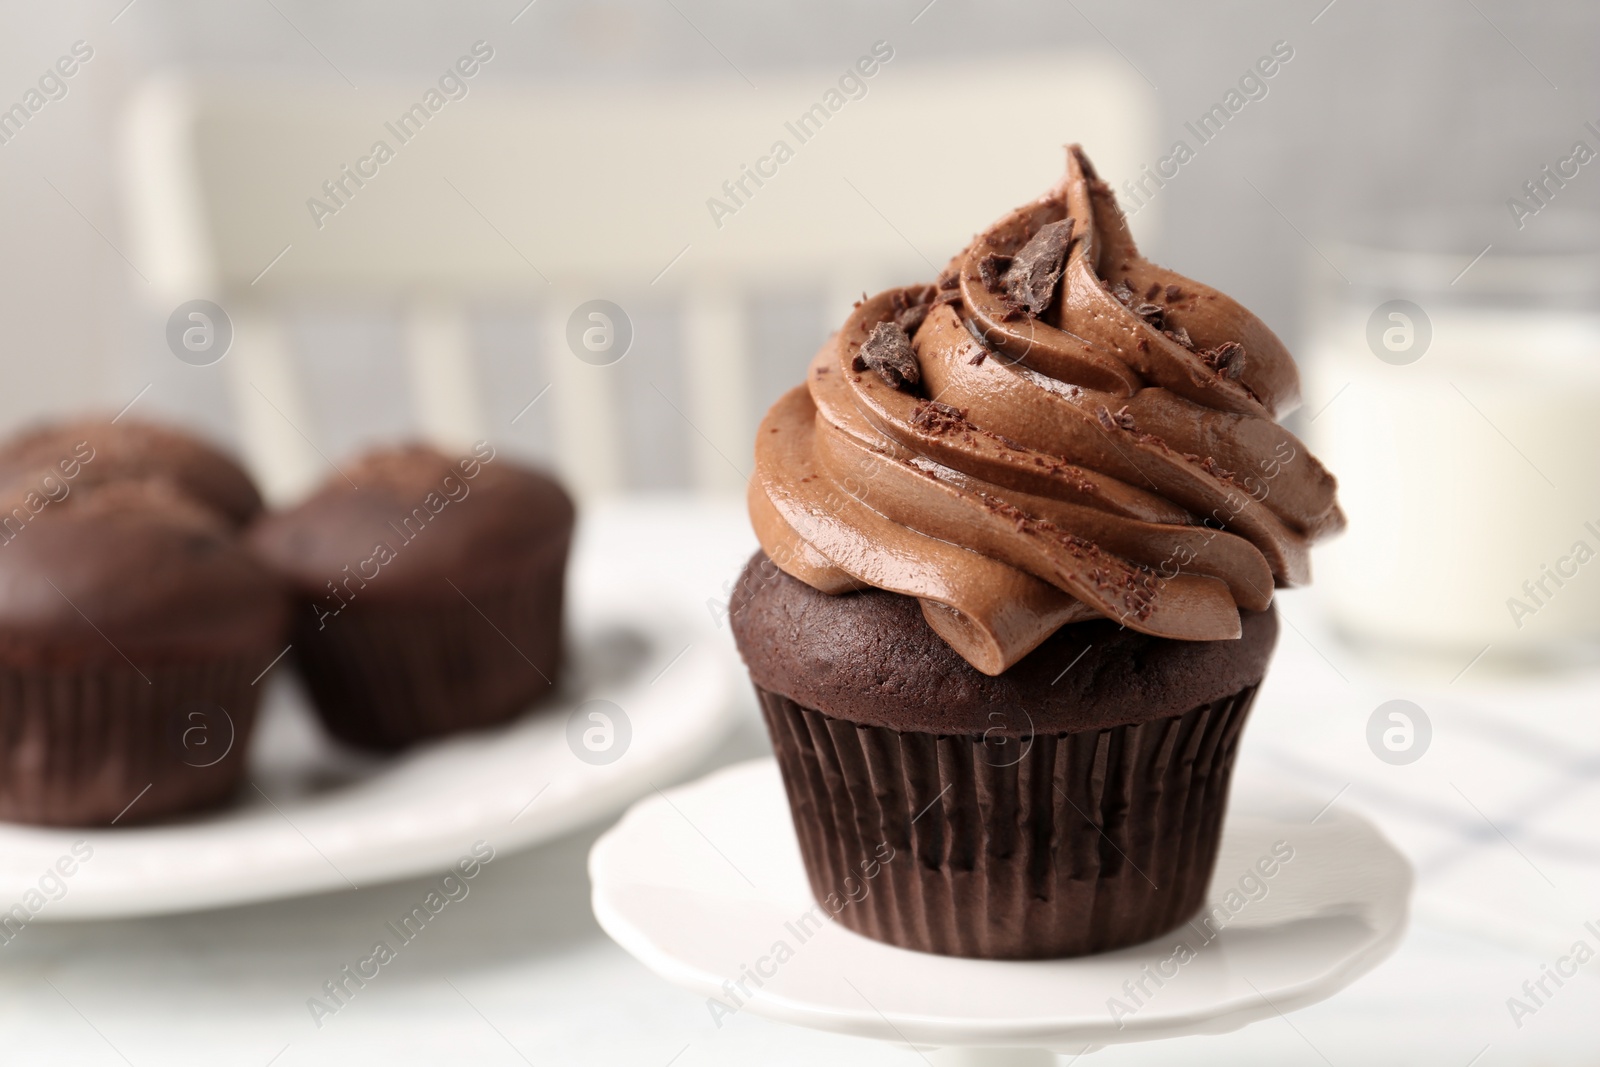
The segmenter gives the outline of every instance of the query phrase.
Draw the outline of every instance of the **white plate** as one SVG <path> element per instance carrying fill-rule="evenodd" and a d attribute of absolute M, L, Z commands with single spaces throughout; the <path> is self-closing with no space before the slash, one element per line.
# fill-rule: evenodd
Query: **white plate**
<path fill-rule="evenodd" d="M 36 910 L 35 921 L 86 919 L 194 910 L 364 885 L 447 869 L 481 839 L 498 851 L 526 847 L 618 810 L 644 793 L 691 771 L 733 723 L 737 662 L 726 642 L 662 605 L 614 595 L 608 605 L 590 596 L 572 609 L 569 673 L 558 695 L 509 726 L 425 745 L 397 757 L 377 759 L 337 749 L 324 738 L 289 677 L 274 677 L 250 758 L 250 780 L 236 806 L 194 820 L 146 827 L 63 830 L 0 824 L 0 912 L 19 901 L 75 842 L 88 842 L 93 856 L 67 880 L 65 894 Z M 632 730 L 625 752 L 610 764 L 592 765 L 578 758 L 568 743 L 568 715 L 588 699 L 608 699 L 624 711 Z"/>
<path fill-rule="evenodd" d="M 707 1012 L 723 1024 L 728 1016 L 711 1002 L 803 1026 L 923 1046 L 1044 1047 L 1071 1053 L 1111 1043 L 1226 1031 L 1326 998 L 1381 961 L 1396 946 L 1405 926 L 1412 872 L 1404 859 L 1364 819 L 1332 809 L 1310 824 L 1302 797 L 1235 791 L 1209 900 L 1215 905 L 1252 872 L 1251 895 L 1207 942 L 1200 927 L 1184 927 L 1147 944 L 1088 958 L 1021 962 L 972 960 L 911 952 L 862 937 L 829 920 L 801 941 L 799 919 L 813 907 L 776 764 L 769 759 L 734 765 L 687 786 L 641 801 L 593 847 L 590 860 L 594 912 L 606 933 L 657 973 L 707 999 Z M 1282 841 L 1294 854 L 1264 879 L 1255 865 Z M 751 971 L 761 975 L 761 987 L 746 977 L 747 998 L 729 984 Z M 1166 979 L 1158 986 L 1142 970 L 1147 966 Z M 778 963 L 780 941 L 793 953 Z M 1184 942 L 1193 958 L 1174 951 Z"/>

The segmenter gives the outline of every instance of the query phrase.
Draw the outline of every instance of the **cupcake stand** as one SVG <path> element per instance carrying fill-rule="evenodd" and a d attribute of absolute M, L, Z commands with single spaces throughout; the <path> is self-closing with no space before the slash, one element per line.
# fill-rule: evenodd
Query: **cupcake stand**
<path fill-rule="evenodd" d="M 798 1025 L 910 1046 L 932 1065 L 1046 1065 L 1114 1043 L 1229 1031 L 1290 1012 L 1334 994 L 1388 956 L 1404 933 L 1412 876 L 1406 862 L 1370 823 L 1336 809 L 1318 812 L 1318 803 L 1236 782 L 1206 911 L 1190 923 L 1145 945 L 1080 959 L 1015 962 L 962 959 L 906 951 L 862 937 L 825 918 L 809 892 L 776 764 L 768 758 L 728 767 L 689 785 L 642 800 L 594 846 L 589 862 L 595 914 L 608 935 L 657 974 L 705 999 L 707 1030 L 719 1029 L 746 1012 Z M 874 892 L 868 880 L 856 892 Z"/>

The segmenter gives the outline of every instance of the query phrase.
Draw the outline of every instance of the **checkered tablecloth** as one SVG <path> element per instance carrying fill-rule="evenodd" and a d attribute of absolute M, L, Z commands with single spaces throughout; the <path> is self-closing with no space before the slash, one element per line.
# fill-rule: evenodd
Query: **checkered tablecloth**
<path fill-rule="evenodd" d="M 1584 924 L 1600 925 L 1600 667 L 1555 674 L 1506 674 L 1487 656 L 1453 678 L 1384 670 L 1354 653 L 1322 627 L 1313 594 L 1292 593 L 1279 596 L 1283 627 L 1277 653 L 1242 749 L 1240 774 L 1274 779 L 1375 819 L 1411 859 L 1417 873 L 1416 917 L 1540 953 L 1563 953 L 1582 937 L 1600 951 L 1600 938 Z M 1375 710 L 1390 700 L 1405 700 L 1421 708 L 1431 727 L 1431 739 L 1420 757 L 1408 764 L 1390 764 L 1374 753 L 1367 725 Z"/>

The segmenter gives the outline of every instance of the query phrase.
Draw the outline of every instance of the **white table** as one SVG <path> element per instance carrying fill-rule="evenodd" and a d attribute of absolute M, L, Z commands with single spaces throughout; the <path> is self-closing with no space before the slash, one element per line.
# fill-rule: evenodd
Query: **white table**
<path fill-rule="evenodd" d="M 651 1065 L 922 1063 L 912 1050 L 780 1026 L 744 1012 L 716 1029 L 704 1003 L 656 978 L 605 938 L 590 916 L 584 862 L 597 826 L 532 852 L 498 858 L 454 905 L 318 1029 L 305 1005 L 342 966 L 365 956 L 387 922 L 421 898 L 421 881 L 195 915 L 68 925 L 34 924 L 0 949 L 0 1026 L 6 1063 L 177 1065 L 529 1063 Z M 1517 1028 L 1505 1003 L 1559 954 L 1554 948 L 1585 906 L 1600 921 L 1597 735 L 1584 716 L 1600 680 L 1485 685 L 1471 672 L 1445 693 L 1379 676 L 1349 660 L 1317 627 L 1312 602 L 1298 593 L 1281 598 L 1288 619 L 1274 670 L 1241 753 L 1241 774 L 1287 774 L 1303 787 L 1335 795 L 1383 823 L 1420 870 L 1417 920 L 1397 956 L 1329 1002 L 1225 1036 L 1113 1048 L 1093 1055 L 1095 1064 L 1470 1064 L 1590 1064 L 1600 1008 L 1600 960 L 1593 961 Z M 608 553 L 618 565 L 698 611 L 717 599 L 753 544 L 739 506 L 656 500 L 598 509 L 583 531 L 580 551 Z M 1363 725 L 1376 704 L 1399 695 L 1418 701 L 1434 719 L 1434 750 L 1411 767 L 1389 767 L 1366 751 Z M 707 766 L 761 754 L 766 744 L 751 700 L 742 729 Z M 1538 732 L 1509 728 L 1495 710 L 1510 705 Z M 1468 796 L 1500 831 L 1475 815 Z"/>

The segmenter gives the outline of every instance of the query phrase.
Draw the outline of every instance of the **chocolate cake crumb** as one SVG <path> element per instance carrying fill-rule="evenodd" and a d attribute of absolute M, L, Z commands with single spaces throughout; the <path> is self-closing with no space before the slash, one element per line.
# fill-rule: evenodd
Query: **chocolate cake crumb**
<path fill-rule="evenodd" d="M 1049 306 L 1055 287 L 1061 276 L 1072 237 L 1074 219 L 1066 218 L 1042 226 L 1014 256 L 1005 275 L 1007 294 L 1013 303 L 1035 316 L 1042 314 Z"/>
<path fill-rule="evenodd" d="M 853 366 L 859 371 L 871 367 L 893 388 L 900 389 L 916 386 L 921 380 L 920 367 L 905 330 L 894 322 L 880 322 L 875 327 L 871 335 L 861 346 Z"/>
<path fill-rule="evenodd" d="M 1161 290 L 1160 284 L 1153 281 L 1149 288 L 1144 295 L 1146 301 L 1154 301 L 1157 297 Z"/>
<path fill-rule="evenodd" d="M 1180 288 L 1175 285 L 1168 285 L 1165 290 L 1166 299 L 1169 303 L 1174 302 L 1180 299 L 1182 295 Z"/>

